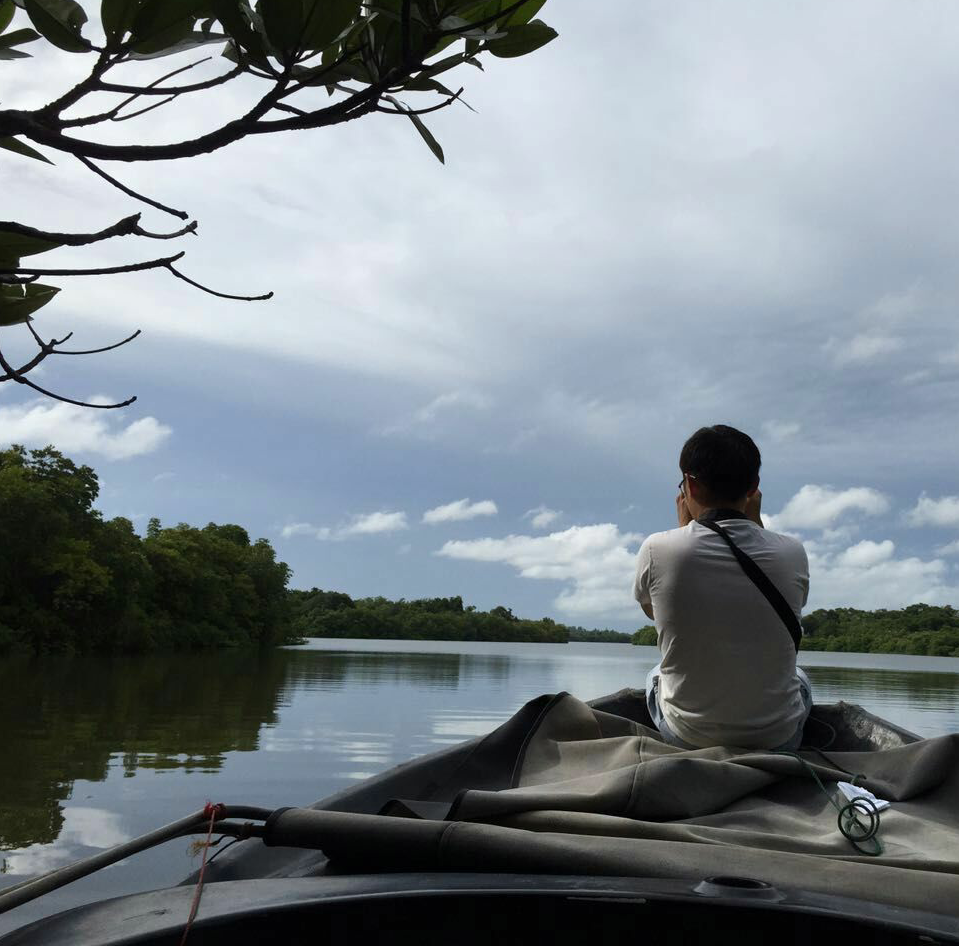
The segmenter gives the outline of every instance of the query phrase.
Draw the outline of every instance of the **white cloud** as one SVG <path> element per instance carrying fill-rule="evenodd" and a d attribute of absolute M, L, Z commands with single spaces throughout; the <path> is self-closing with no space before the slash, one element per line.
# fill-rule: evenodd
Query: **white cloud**
<path fill-rule="evenodd" d="M 384 436 L 408 435 L 428 439 L 435 438 L 445 423 L 450 423 L 454 417 L 464 411 L 477 412 L 489 408 L 491 403 L 488 397 L 476 391 L 468 390 L 454 390 L 439 395 L 407 417 L 379 430 L 380 434 Z"/>
<path fill-rule="evenodd" d="M 824 351 L 832 355 L 834 363 L 838 367 L 870 363 L 901 349 L 904 343 L 901 338 L 887 334 L 868 332 L 863 332 L 844 340 L 832 337 L 823 345 Z"/>
<path fill-rule="evenodd" d="M 325 526 L 316 526 L 307 522 L 296 522 L 284 526 L 281 531 L 281 537 L 288 538 L 299 535 L 309 535 L 320 541 L 338 540 L 353 536 L 387 533 L 408 529 L 406 513 L 401 511 L 379 511 L 374 513 L 353 516 L 349 522 L 336 528 Z"/>
<path fill-rule="evenodd" d="M 70 454 L 76 452 L 100 455 L 109 460 L 120 460 L 151 453 L 160 447 L 171 435 L 172 429 L 149 416 L 124 424 L 123 410 L 110 412 L 44 400 L 0 407 L 0 436 L 5 444 L 18 443 L 33 447 L 41 447 L 51 444 L 64 453 Z"/>
<path fill-rule="evenodd" d="M 910 525 L 917 526 L 929 525 L 936 526 L 952 526 L 959 525 L 959 496 L 948 496 L 937 499 L 932 499 L 923 493 L 919 498 L 915 507 L 906 514 L 907 521 Z"/>
<path fill-rule="evenodd" d="M 339 530 L 339 535 L 344 536 L 376 534 L 404 530 L 408 528 L 406 513 L 402 511 L 379 511 L 368 514 L 355 516 L 351 523 Z"/>
<path fill-rule="evenodd" d="M 281 531 L 281 537 L 288 538 L 298 535 L 312 535 L 319 539 L 328 538 L 330 530 L 325 527 L 317 527 L 309 523 L 303 522 L 298 522 L 285 525 Z"/>
<path fill-rule="evenodd" d="M 828 486 L 806 484 L 786 504 L 780 513 L 763 516 L 766 526 L 777 531 L 820 529 L 829 529 L 842 516 L 853 512 L 866 516 L 881 515 L 890 509 L 889 501 L 881 492 L 869 487 L 855 487 L 840 491 Z"/>
<path fill-rule="evenodd" d="M 959 540 L 955 540 L 937 548 L 936 551 L 938 555 L 959 555 Z"/>
<path fill-rule="evenodd" d="M 869 568 L 892 559 L 895 549 L 894 543 L 888 539 L 878 543 L 870 540 L 864 540 L 847 548 L 834 558 L 838 566 L 848 566 L 854 568 Z"/>
<path fill-rule="evenodd" d="M 427 510 L 423 515 L 422 522 L 428 524 L 436 524 L 448 522 L 465 521 L 479 517 L 496 515 L 498 511 L 496 504 L 491 500 L 485 500 L 471 503 L 468 497 Z"/>
<path fill-rule="evenodd" d="M 882 608 L 898 609 L 914 603 L 943 604 L 955 603 L 959 595 L 959 590 L 946 563 L 940 559 L 924 560 L 917 557 L 896 558 L 893 541 L 885 540 L 881 542 L 864 541 L 838 552 L 823 551 L 812 543 L 806 543 L 810 567 L 810 597 L 808 610 L 824 607 L 855 607 L 871 610 Z"/>
<path fill-rule="evenodd" d="M 562 516 L 562 512 L 551 509 L 544 505 L 540 505 L 524 513 L 522 519 L 529 519 L 533 528 L 540 529 L 546 528 Z"/>
<path fill-rule="evenodd" d="M 414 413 L 413 419 L 420 423 L 430 423 L 436 420 L 439 415 L 446 412 L 455 407 L 465 407 L 478 410 L 487 408 L 491 402 L 486 396 L 473 391 L 454 390 L 440 395 Z"/>
<path fill-rule="evenodd" d="M 504 538 L 487 538 L 446 542 L 437 554 L 456 559 L 507 564 L 517 569 L 520 575 L 527 578 L 562 582 L 565 586 L 554 602 L 555 607 L 566 614 L 584 617 L 617 617 L 626 619 L 638 615 L 630 594 L 636 564 L 636 550 L 629 547 L 640 543 L 642 536 L 636 533 L 621 533 L 615 524 L 605 523 L 588 526 L 576 526 L 544 536 L 510 535 Z"/>
<path fill-rule="evenodd" d="M 176 473 L 171 471 L 167 471 L 156 474 L 152 479 L 153 483 L 157 483 L 171 480 L 177 477 Z"/>
<path fill-rule="evenodd" d="M 762 424 L 762 429 L 765 437 L 774 442 L 779 443 L 795 438 L 801 432 L 801 425 L 797 422 L 770 420 Z"/>

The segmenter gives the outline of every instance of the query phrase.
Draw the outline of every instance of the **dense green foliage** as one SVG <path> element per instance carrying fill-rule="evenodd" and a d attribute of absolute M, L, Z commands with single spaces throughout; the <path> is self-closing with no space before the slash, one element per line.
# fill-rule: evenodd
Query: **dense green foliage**
<path fill-rule="evenodd" d="M 567 643 L 570 629 L 547 618 L 536 621 L 517 618 L 508 608 L 498 606 L 487 612 L 478 611 L 471 606 L 464 607 L 462 597 L 391 601 L 382 597 L 354 599 L 345 594 L 313 588 L 309 591 L 290 591 L 294 611 L 293 626 L 295 633 L 303 637 L 487 641 L 521 641 L 551 643 Z"/>
<path fill-rule="evenodd" d="M 596 629 L 592 630 L 579 626 L 569 628 L 568 641 L 573 642 L 606 643 L 630 643 L 632 639 L 631 634 L 608 629 Z"/>
<path fill-rule="evenodd" d="M 899 610 L 864 611 L 851 608 L 819 609 L 802 618 L 804 632 L 802 651 L 834 651 L 861 653 L 891 653 L 959 657 L 959 611 L 949 606 L 934 606 L 918 603 Z M 632 643 L 642 645 L 656 645 L 656 629 L 647 625 L 632 635 Z"/>
<path fill-rule="evenodd" d="M 919 655 L 959 657 L 959 611 L 949 606 L 933 606 L 917 603 L 900 610 L 864 611 L 850 608 L 820 609 L 804 617 L 802 622 L 805 634 L 801 648 L 810 651 L 830 651 L 915 654 Z"/>
<path fill-rule="evenodd" d="M 138 536 L 128 518 L 105 519 L 93 506 L 99 491 L 98 477 L 89 466 L 78 466 L 51 447 L 28 452 L 18 446 L 0 452 L 0 652 L 133 652 L 180 647 L 195 648 L 281 641 L 289 634 L 287 586 L 290 572 L 265 539 L 252 543 L 241 526 L 212 524 L 200 529 L 183 524 L 163 529 L 158 520 L 151 520 L 145 539 Z"/>
<path fill-rule="evenodd" d="M 657 632 L 654 626 L 648 625 L 641 628 L 634 633 L 631 638 L 631 642 L 636 645 L 655 646 L 657 643 Z"/>

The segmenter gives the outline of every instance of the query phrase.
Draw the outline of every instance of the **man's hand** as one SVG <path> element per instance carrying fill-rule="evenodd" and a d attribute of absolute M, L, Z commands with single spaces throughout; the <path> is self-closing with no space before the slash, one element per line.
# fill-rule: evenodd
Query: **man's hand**
<path fill-rule="evenodd" d="M 745 513 L 748 518 L 762 527 L 764 526 L 761 516 L 761 508 L 762 494 L 758 487 L 755 492 L 747 498 Z"/>
<path fill-rule="evenodd" d="M 678 522 L 680 527 L 684 527 L 692 521 L 692 516 L 686 503 L 685 496 L 680 492 L 676 498 L 676 506 Z"/>

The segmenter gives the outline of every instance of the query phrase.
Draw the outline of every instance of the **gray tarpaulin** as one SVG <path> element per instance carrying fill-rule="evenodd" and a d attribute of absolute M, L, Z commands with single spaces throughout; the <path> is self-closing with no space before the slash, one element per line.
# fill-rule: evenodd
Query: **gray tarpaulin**
<path fill-rule="evenodd" d="M 801 754 L 838 801 L 836 782 L 853 780 L 892 805 L 881 812 L 881 856 L 859 854 L 838 831 L 836 809 L 802 763 L 788 755 L 731 748 L 680 750 L 662 743 L 655 732 L 635 722 L 595 710 L 567 694 L 536 700 L 476 747 L 470 759 L 442 785 L 435 785 L 416 799 L 395 799 L 379 816 L 317 811 L 291 811 L 276 820 L 269 843 L 298 845 L 291 837 L 312 817 L 330 860 L 374 870 L 381 868 L 555 873 L 680 878 L 717 874 L 745 876 L 777 884 L 959 916 L 959 735 L 949 735 L 877 752 L 821 752 L 805 749 Z"/>

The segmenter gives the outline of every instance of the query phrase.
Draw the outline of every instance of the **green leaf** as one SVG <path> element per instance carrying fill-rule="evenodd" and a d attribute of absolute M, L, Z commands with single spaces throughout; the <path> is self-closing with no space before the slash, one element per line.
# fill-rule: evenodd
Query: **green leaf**
<path fill-rule="evenodd" d="M 404 88 L 409 91 L 434 91 L 451 97 L 456 94 L 443 84 L 433 79 L 426 76 L 421 73 L 416 77 L 406 82 Z"/>
<path fill-rule="evenodd" d="M 535 20 L 527 24 L 515 26 L 510 26 L 506 37 L 488 42 L 485 47 L 491 54 L 500 58 L 511 58 L 525 55 L 542 47 L 557 37 L 557 32 L 541 21 Z"/>
<path fill-rule="evenodd" d="M 404 110 L 421 136 L 435 156 L 441 163 L 445 164 L 445 156 L 442 148 L 436 139 L 422 121 L 419 116 L 415 114 L 404 104 L 390 97 L 391 101 L 399 107 Z"/>
<path fill-rule="evenodd" d="M 299 47 L 304 29 L 304 17 L 303 0 L 260 0 L 257 10 L 262 17 L 265 29 L 270 42 L 279 50 L 285 53 L 291 52 Z"/>
<path fill-rule="evenodd" d="M 10 60 L 26 58 L 32 58 L 31 54 L 15 49 L 6 49 L 0 48 L 0 60 Z"/>
<path fill-rule="evenodd" d="M 502 27 L 520 25 L 528 23 L 539 11 L 545 3 L 545 0 L 528 0 L 516 10 L 498 22 L 498 26 Z M 504 4 L 504 6 L 508 6 L 512 4 Z"/>
<path fill-rule="evenodd" d="M 361 14 L 361 0 L 303 0 L 304 31 L 302 49 L 310 51 L 324 49 L 340 37 L 341 33 L 353 24 Z"/>
<path fill-rule="evenodd" d="M 28 28 L 22 28 L 0 36 L 0 48 L 8 48 L 37 40 L 41 36 L 35 31 Z"/>
<path fill-rule="evenodd" d="M 12 0 L 0 0 L 0 34 L 6 29 L 12 20 L 15 10 L 15 6 Z"/>
<path fill-rule="evenodd" d="M 59 292 L 59 288 L 37 283 L 31 283 L 26 285 L 0 285 L 0 326 L 10 326 L 24 323 L 30 320 L 33 313 L 48 303 Z"/>
<path fill-rule="evenodd" d="M 0 148 L 53 165 L 54 163 L 44 155 L 17 139 L 12 137 L 0 138 Z"/>
<path fill-rule="evenodd" d="M 463 53 L 457 53 L 427 65 L 427 67 L 418 74 L 418 78 L 431 77 L 439 74 L 455 67 L 467 61 L 467 55 Z"/>
<path fill-rule="evenodd" d="M 147 42 L 164 34 L 176 30 L 180 30 L 180 37 L 191 31 L 201 12 L 202 0 L 145 0 L 135 16 L 131 31 L 136 42 Z"/>
<path fill-rule="evenodd" d="M 87 52 L 91 50 L 91 44 L 81 34 L 82 27 L 88 18 L 82 7 L 74 0 L 23 0 L 23 6 L 37 31 L 52 44 L 68 52 Z"/>
<path fill-rule="evenodd" d="M 368 72 L 359 60 L 350 60 L 333 67 L 326 65 L 321 65 L 313 67 L 294 67 L 292 73 L 297 79 L 305 84 L 310 84 L 310 80 L 315 78 L 316 85 L 320 86 L 337 82 L 356 81 L 370 84 L 370 77 Z"/>
<path fill-rule="evenodd" d="M 235 0 L 214 0 L 212 8 L 221 25 L 228 35 L 240 49 L 244 50 L 247 55 L 255 64 L 267 67 L 267 62 L 266 50 L 263 39 L 252 27 L 246 17 L 241 13 Z"/>
<path fill-rule="evenodd" d="M 140 6 L 140 0 L 101 0 L 101 22 L 106 36 L 111 45 L 118 45 L 131 28 Z"/>
<path fill-rule="evenodd" d="M 224 34 L 207 34 L 190 30 L 190 21 L 184 21 L 179 25 L 131 47 L 131 60 L 147 60 L 171 55 L 205 45 L 221 43 L 226 38 Z"/>
<path fill-rule="evenodd" d="M 15 232 L 0 229 L 0 265 L 7 267 L 15 267 L 21 258 L 45 252 L 57 248 L 62 244 Z"/>

